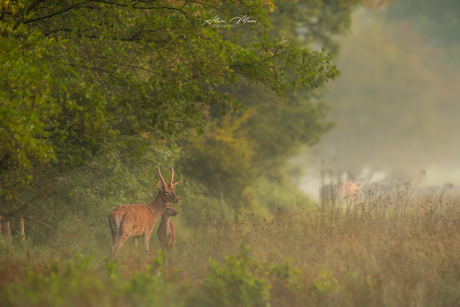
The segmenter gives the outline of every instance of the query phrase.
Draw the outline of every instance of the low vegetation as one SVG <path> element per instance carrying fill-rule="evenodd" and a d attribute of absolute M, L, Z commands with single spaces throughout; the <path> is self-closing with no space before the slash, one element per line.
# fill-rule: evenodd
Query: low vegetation
<path fill-rule="evenodd" d="M 411 192 L 403 194 L 394 187 L 374 186 L 362 190 L 359 198 L 351 202 L 325 201 L 323 205 L 312 205 L 289 212 L 280 209 L 277 214 L 264 216 L 246 211 L 241 215 L 237 224 L 224 216 L 218 219 L 204 209 L 196 218 L 199 222 L 191 226 L 178 217 L 175 221 L 178 231 L 177 243 L 172 251 L 166 253 L 159 250 L 145 255 L 142 244 L 136 249 L 131 241 L 124 246 L 115 260 L 109 260 L 110 238 L 107 224 L 105 237 L 98 243 L 88 239 L 85 255 L 75 253 L 82 250 L 78 243 L 86 239 L 77 236 L 74 244 L 46 249 L 23 245 L 19 241 L 1 249 L 0 300 L 7 306 L 261 306 L 458 306 L 460 299 L 460 212 L 457 199 L 448 199 L 440 193 L 421 196 Z M 158 238 L 154 236 L 151 243 L 152 248 L 159 248 Z"/>

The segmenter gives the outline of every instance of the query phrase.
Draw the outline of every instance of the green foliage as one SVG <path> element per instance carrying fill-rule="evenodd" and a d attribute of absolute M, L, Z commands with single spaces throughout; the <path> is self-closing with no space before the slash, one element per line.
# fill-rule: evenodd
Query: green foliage
<path fill-rule="evenodd" d="M 229 205 L 222 197 L 215 197 L 200 183 L 195 182 L 195 180 L 191 180 L 184 176 L 185 180 L 181 181 L 180 187 L 177 190 L 181 197 L 183 205 L 179 206 L 181 214 L 185 223 L 190 226 L 194 226 L 195 227 L 200 225 L 205 221 L 216 223 L 220 220 L 226 220 L 231 213 Z"/>
<path fill-rule="evenodd" d="M 104 290 L 104 287 L 99 278 L 91 274 L 92 268 L 90 257 L 76 255 L 75 261 L 68 261 L 65 265 L 55 260 L 46 265 L 45 269 L 46 273 L 34 271 L 31 267 L 28 268 L 27 287 L 19 287 L 13 284 L 7 287 L 6 291 L 2 293 L 3 299 L 9 305 L 18 305 L 25 304 L 35 306 L 43 305 L 54 306 L 66 306 L 70 301 L 74 301 L 73 304 L 83 303 L 98 299 Z"/>
<path fill-rule="evenodd" d="M 52 145 L 48 143 L 46 138 L 48 122 L 52 116 L 56 116 L 59 112 L 61 107 L 52 96 L 52 77 L 51 68 L 47 64 L 52 55 L 51 51 L 58 44 L 52 39 L 42 37 L 39 31 L 34 30 L 30 31 L 23 25 L 14 28 L 0 21 L 0 32 L 8 31 L 8 35 L 3 35 L 0 39 L 0 63 L 2 63 L 0 70 L 0 170 L 5 177 L 1 178 L 0 191 L 1 195 L 30 180 L 30 170 L 33 162 L 50 162 L 54 157 L 54 151 Z M 3 174 L 8 164 L 19 165 L 29 172 Z"/>
<path fill-rule="evenodd" d="M 291 260 L 287 259 L 283 262 L 279 263 L 274 260 L 274 253 L 269 257 L 252 256 L 252 248 L 244 241 L 240 246 L 240 251 L 238 255 L 225 257 L 221 264 L 211 259 L 208 269 L 208 275 L 204 282 L 206 297 L 201 299 L 211 305 L 230 306 L 268 306 L 272 290 L 276 293 L 284 292 L 282 296 L 286 296 L 288 302 L 293 302 L 292 296 L 301 295 L 304 290 L 309 286 L 305 284 L 305 274 L 301 269 L 293 266 Z"/>
<path fill-rule="evenodd" d="M 351 14 L 358 6 L 373 7 L 379 7 L 388 4 L 389 1 L 383 0 L 344 0 L 340 1 L 306 0 L 288 0 L 286 1 L 274 1 L 275 8 L 270 15 L 271 27 L 266 33 L 269 37 L 277 39 L 280 38 L 287 40 L 292 40 L 297 46 L 308 46 L 323 47 L 336 53 L 338 50 L 339 46 L 334 36 L 338 34 L 347 34 L 352 22 Z M 223 33 L 224 37 L 237 38 L 240 44 L 250 44 L 250 36 L 247 35 L 247 29 L 237 27 L 226 33 Z"/>
<path fill-rule="evenodd" d="M 23 285 L 12 284 L 0 292 L 0 296 L 7 306 L 18 306 L 23 304 L 31 306 L 77 306 L 81 305 L 90 306 L 110 306 L 114 303 L 119 304 L 134 304 L 138 306 L 163 306 L 172 299 L 167 299 L 177 290 L 172 283 L 167 285 L 165 278 L 164 256 L 160 254 L 153 261 L 153 265 L 147 265 L 143 271 L 137 271 L 125 281 L 124 276 L 114 273 L 120 266 L 113 262 L 107 262 L 108 275 L 104 276 L 93 266 L 93 262 L 90 257 L 77 254 L 74 260 L 63 263 L 57 260 L 53 260 L 40 269 L 29 267 L 26 281 Z"/>
<path fill-rule="evenodd" d="M 208 269 L 209 273 L 204 283 L 206 288 L 209 292 L 215 304 L 221 306 L 262 306 L 267 305 L 270 296 L 269 293 L 270 287 L 264 279 L 264 275 L 263 266 L 253 257 L 249 255 L 251 250 L 249 246 L 242 245 L 240 254 L 237 257 L 229 256 L 224 259 L 222 266 L 215 261 L 210 260 L 210 265 Z"/>
<path fill-rule="evenodd" d="M 3 251 L 7 246 L 7 242 L 6 237 L 2 235 L 1 237 L 0 235 L 0 251 Z"/>
<path fill-rule="evenodd" d="M 248 108 L 256 110 L 248 120 L 244 122 L 243 126 L 246 130 L 249 138 L 254 144 L 256 158 L 255 162 L 258 166 L 268 170 L 276 168 L 288 158 L 292 156 L 301 146 L 312 146 L 318 143 L 322 135 L 326 133 L 333 127 L 333 123 L 327 118 L 329 108 L 322 98 L 323 90 L 319 90 L 314 92 L 297 91 L 290 95 L 285 99 L 277 99 L 262 89 L 240 85 L 238 88 L 238 97 Z"/>
<path fill-rule="evenodd" d="M 63 261 L 57 258 L 49 259 L 43 263 L 37 263 L 38 259 L 26 267 L 17 271 L 14 281 L 0 286 L 0 298 L 6 306 L 111 306 L 115 305 L 134 306 L 264 306 L 283 304 L 301 304 L 315 299 L 315 295 L 319 294 L 318 300 L 330 300 L 341 296 L 343 291 L 359 287 L 368 292 L 379 290 L 375 279 L 370 276 L 361 279 L 354 271 L 343 288 L 331 272 L 321 271 L 320 277 L 310 282 L 308 273 L 304 270 L 293 266 L 291 259 L 279 263 L 274 260 L 251 255 L 251 248 L 243 243 L 238 254 L 225 257 L 221 264 L 211 259 L 209 263 L 208 272 L 199 282 L 190 284 L 187 279 L 179 278 L 184 275 L 176 268 L 171 267 L 165 255 L 159 251 L 153 258 L 140 260 L 149 264 L 118 263 L 112 260 L 94 261 L 91 256 L 77 255 L 71 260 Z M 11 265 L 8 261 L 2 264 Z"/>
<path fill-rule="evenodd" d="M 327 272 L 324 270 L 322 270 L 318 279 L 314 281 L 314 288 L 322 294 L 327 295 L 339 294 L 342 292 L 342 288 L 338 280 L 334 277 L 333 272 Z"/>
<path fill-rule="evenodd" d="M 128 1 L 26 1 L 4 2 L 2 7 L 0 60 L 5 63 L 0 90 L 1 116 L 11 118 L 0 125 L 2 173 L 1 182 L 14 182 L 14 186 L 4 186 L 3 194 L 11 195 L 24 178 L 14 172 L 51 161 L 54 156 L 59 163 L 78 165 L 93 158 L 98 152 L 117 149 L 121 146 L 129 146 L 131 151 L 143 152 L 147 145 L 143 135 L 150 132 L 158 138 L 177 135 L 188 129 L 195 129 L 199 132 L 206 123 L 200 113 L 203 107 L 220 103 L 222 113 L 240 106 L 233 96 L 211 90 L 216 86 L 238 82 L 242 77 L 252 84 L 262 84 L 282 97 L 299 87 L 310 89 L 338 76 L 339 72 L 331 63 L 332 55 L 296 47 L 292 42 L 269 38 L 262 34 L 246 48 L 224 39 L 216 28 L 203 25 L 203 21 L 219 12 L 227 14 L 240 10 L 258 20 L 257 26 L 261 31 L 269 26 L 268 14 L 273 4 L 256 1 L 231 1 L 227 3 L 178 1 L 150 1 L 140 4 L 133 4 Z M 11 174 L 16 174 L 16 179 L 12 181 Z"/>
<path fill-rule="evenodd" d="M 211 192 L 217 198 L 223 198 L 231 201 L 232 206 L 237 210 L 240 205 L 245 190 L 257 176 L 257 170 L 252 167 L 252 162 L 254 158 L 254 143 L 246 137 L 247 132 L 239 127 L 248 119 L 252 112 L 246 112 L 243 116 L 237 117 L 226 116 L 220 122 L 209 127 L 201 137 L 188 142 L 184 146 L 185 153 L 180 162 L 181 167 L 185 175 L 194 178 L 199 179 Z"/>
<path fill-rule="evenodd" d="M 189 2 L 149 1 L 134 4 L 128 1 L 28 1 L 2 2 L 0 61 L 5 64 L 0 85 L 0 181 L 1 213 L 9 215 L 19 213 L 30 215 L 52 227 L 40 225 L 25 229 L 41 241 L 52 236 L 50 244 L 55 246 L 69 242 L 74 231 L 86 234 L 96 240 L 107 240 L 107 234 L 96 226 L 104 223 L 108 211 L 119 203 L 150 202 L 156 191 L 153 178 L 155 165 L 172 165 L 182 153 L 178 171 L 185 173 L 178 191 L 192 204 L 183 209 L 188 224 L 198 223 L 204 208 L 211 208 L 205 213 L 215 220 L 228 215 L 231 206 L 239 213 L 241 206 L 264 205 L 258 184 L 262 182 L 276 189 L 285 189 L 290 184 L 285 180 L 276 188 L 284 159 L 293 154 L 301 144 L 314 145 L 332 125 L 326 120 L 327 108 L 320 95 L 310 93 L 341 74 L 331 62 L 333 55 L 325 51 L 299 47 L 300 40 L 292 34 L 299 27 L 306 26 L 312 30 L 302 44 L 318 42 L 331 49 L 327 42 L 331 35 L 344 32 L 349 26 L 351 10 L 364 0 L 279 2 L 279 15 L 270 1 Z M 212 16 L 233 17 L 242 12 L 258 21 L 254 26 L 240 26 L 226 32 L 203 23 Z M 203 135 L 202 139 L 189 139 L 183 151 L 173 138 L 190 128 Z M 289 193 L 268 193 L 279 195 L 268 207 L 276 207 L 280 199 L 298 202 L 299 196 L 289 186 Z M 38 191 L 49 193 L 29 206 L 28 201 L 39 195 Z M 228 113 L 232 115 L 220 119 L 221 129 L 216 117 Z M 28 189 L 18 190 L 28 182 L 34 183 Z M 245 106 L 248 112 L 236 113 Z"/>
<path fill-rule="evenodd" d="M 216 87 L 217 91 L 223 93 L 235 93 L 236 97 L 246 108 L 246 113 L 231 113 L 232 119 L 218 119 L 217 123 L 213 122 L 204 130 L 204 139 L 187 141 L 180 162 L 187 177 L 198 180 L 205 185 L 216 198 L 223 197 L 235 210 L 235 216 L 242 207 L 250 207 L 251 203 L 256 204 L 254 198 L 259 198 L 257 191 L 261 182 L 267 182 L 276 192 L 284 200 L 296 194 L 286 179 L 280 180 L 284 172 L 283 165 L 286 159 L 291 156 L 303 145 L 313 146 L 318 143 L 321 137 L 333 127 L 333 123 L 326 118 L 328 110 L 326 103 L 322 100 L 323 90 L 314 91 L 294 90 L 300 80 L 289 79 L 292 88 L 291 94 L 283 98 L 277 97 L 263 87 L 246 82 Z M 320 44 L 331 49 L 335 49 L 331 38 L 333 34 L 344 33 L 350 27 L 351 13 L 358 3 L 357 1 L 285 1 L 276 3 L 278 8 L 271 16 L 272 23 L 276 26 L 265 34 L 271 38 L 283 37 L 298 45 Z M 250 43 L 249 36 L 245 35 L 246 29 L 237 28 L 222 34 L 243 46 Z M 214 118 L 221 109 L 221 105 L 216 105 L 204 116 Z M 309 34 L 296 35 L 297 29 L 308 29 Z M 267 199 L 271 204 L 278 203 L 278 199 Z M 314 87 L 319 88 L 322 82 L 318 79 Z M 358 2 L 362 4 L 372 4 L 367 0 Z M 223 141 L 223 135 L 232 135 Z"/>
<path fill-rule="evenodd" d="M 46 305 L 51 306 L 108 306 L 112 304 L 123 304 L 141 306 L 167 306 L 175 304 L 193 306 L 207 304 L 214 306 L 267 306 L 270 298 L 270 285 L 273 281 L 273 277 L 279 282 L 289 282 L 289 289 L 294 289 L 291 285 L 293 280 L 301 276 L 300 269 L 292 267 L 290 261 L 280 264 L 270 262 L 251 255 L 251 249 L 248 245 L 242 244 L 238 255 L 226 257 L 221 264 L 210 259 L 207 276 L 203 280 L 204 291 L 197 292 L 199 296 L 188 290 L 191 286 L 179 278 L 180 271 L 175 268 L 168 267 L 167 258 L 161 251 L 157 253 L 150 263 L 126 275 L 127 268 L 123 265 L 111 260 L 105 260 L 101 263 L 95 264 L 91 257 L 77 254 L 72 261 L 63 262 L 56 259 L 47 261 L 44 265 L 27 267 L 27 273 L 24 279 L 19 279 L 4 288 L 0 288 L 0 298 L 9 306 L 29 305 L 34 306 Z M 200 289 L 195 284 L 194 289 Z"/>
<path fill-rule="evenodd" d="M 182 142 L 183 153 L 179 161 L 179 165 L 184 175 L 188 178 L 197 180 L 206 187 L 214 198 L 221 199 L 234 209 L 236 215 L 244 208 L 265 207 L 274 212 L 280 207 L 294 207 L 304 205 L 307 200 L 291 184 L 285 173 L 284 166 L 285 159 L 294 153 L 302 143 L 315 144 L 323 133 L 331 128 L 331 124 L 325 120 L 326 112 L 325 104 L 316 105 L 310 101 L 304 101 L 292 99 L 287 102 L 272 99 L 260 91 L 251 91 L 246 88 L 250 95 L 245 97 L 242 92 L 242 101 L 246 101 L 254 107 L 241 114 L 232 114 L 213 122 L 204 130 L 204 134 L 198 138 L 191 138 Z M 258 98 L 260 103 L 251 102 Z"/>
<path fill-rule="evenodd" d="M 325 1 L 305 0 L 295 1 L 274 1 L 278 9 L 272 16 L 273 29 L 270 34 L 276 36 L 280 35 L 285 38 L 294 39 L 300 44 L 306 45 L 314 43 L 327 48 L 336 52 L 338 48 L 338 44 L 334 40 L 332 36 L 338 34 L 343 34 L 347 32 L 351 24 L 351 13 L 356 6 L 367 1 Z"/>
<path fill-rule="evenodd" d="M 291 259 L 287 259 L 282 263 L 277 263 L 274 261 L 266 263 L 268 267 L 267 270 L 268 274 L 271 278 L 273 283 L 274 279 L 279 288 L 287 290 L 288 295 L 299 295 L 307 286 L 303 280 L 305 273 L 299 268 L 293 266 L 293 262 Z"/>
<path fill-rule="evenodd" d="M 4 306 L 219 306 L 226 304 L 236 306 L 406 306 L 422 302 L 430 306 L 443 306 L 457 301 L 460 296 L 458 274 L 460 259 L 457 252 L 460 233 L 457 223 L 460 213 L 457 200 L 444 201 L 442 211 L 431 201 L 438 197 L 414 198 L 406 214 L 389 205 L 394 195 L 385 200 L 386 191 L 374 191 L 377 195 L 371 196 L 371 203 L 353 203 L 347 208 L 311 208 L 265 221 L 257 216 L 248 217 L 237 225 L 222 223 L 219 228 L 209 222 L 193 228 L 193 232 L 182 231 L 173 253 L 160 253 L 140 254 L 128 247 L 116 261 L 110 260 L 96 261 L 87 256 L 69 257 L 53 250 L 46 252 L 41 248 L 31 247 L 21 254 L 9 251 L 0 257 L 0 300 Z M 378 207 L 374 208 L 373 200 L 377 201 Z"/>
<path fill-rule="evenodd" d="M 164 266 L 165 257 L 163 253 L 159 252 L 158 257 L 153 261 L 153 266 L 147 265 L 144 272 L 137 271 L 132 278 L 123 284 L 120 295 L 125 301 L 131 304 L 146 306 L 165 306 L 166 302 L 165 298 L 167 293 L 170 293 L 171 288 L 165 281 L 165 271 Z"/>
<path fill-rule="evenodd" d="M 47 172 L 39 173 L 40 177 L 36 184 L 31 186 L 20 194 L 12 198 L 9 204 L 11 211 L 16 211 L 25 216 L 33 216 L 34 220 L 27 220 L 25 224 L 26 237 L 32 240 L 58 249 L 70 245 L 77 249 L 73 252 L 97 254 L 96 250 L 85 250 L 88 240 L 94 242 L 105 242 L 109 237 L 107 215 L 115 206 L 130 203 L 151 203 L 157 195 L 158 189 L 156 185 L 157 174 L 156 165 L 173 165 L 179 154 L 179 149 L 172 143 L 160 142 L 153 144 L 147 148 L 148 152 L 139 159 L 133 158 L 129 152 L 119 153 L 114 153 L 104 156 L 98 156 L 77 170 L 69 169 L 60 170 L 56 168 L 49 168 Z M 40 189 L 48 191 L 32 203 L 26 204 L 39 193 Z M 162 167 L 163 175 L 169 176 L 167 168 Z M 81 240 L 76 240 L 74 233 L 78 233 Z M 178 190 L 178 196 L 182 194 L 180 184 Z M 182 180 L 180 172 L 175 176 Z M 44 222 L 50 226 L 43 225 L 36 221 Z M 17 230 L 16 224 L 11 229 Z"/>

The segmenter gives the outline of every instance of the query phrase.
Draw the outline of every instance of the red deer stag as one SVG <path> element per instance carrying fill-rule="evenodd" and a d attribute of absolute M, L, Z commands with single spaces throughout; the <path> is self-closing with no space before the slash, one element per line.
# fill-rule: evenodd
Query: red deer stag
<path fill-rule="evenodd" d="M 174 171 L 171 166 L 171 180 L 169 185 L 167 185 L 161 174 L 159 166 L 157 169 L 160 179 L 157 183 L 159 190 L 158 194 L 153 202 L 149 205 L 139 204 L 120 205 L 111 211 L 108 217 L 113 241 L 113 245 L 111 249 L 111 257 L 115 257 L 118 251 L 130 236 L 135 237 L 135 243 L 137 243 L 137 237 L 143 236 L 145 248 L 148 253 L 149 247 L 149 240 L 157 219 L 162 216 L 168 207 L 170 202 L 176 203 L 180 203 L 180 199 L 175 193 L 175 188 L 179 181 L 173 183 L 174 175 Z"/>
<path fill-rule="evenodd" d="M 359 186 L 356 182 L 352 181 L 348 181 L 344 183 L 343 183 L 340 188 L 339 193 L 340 198 L 342 198 L 348 200 L 353 201 L 357 199 L 359 194 Z"/>
<path fill-rule="evenodd" d="M 175 227 L 172 221 L 170 221 L 170 217 L 177 216 L 179 215 L 177 211 L 172 207 L 170 205 L 166 210 L 162 217 L 157 233 L 162 246 L 164 249 L 168 249 L 172 248 L 176 241 L 177 232 Z"/>
<path fill-rule="evenodd" d="M 344 199 L 350 201 L 354 201 L 358 199 L 360 187 L 356 182 L 352 181 L 348 181 L 339 185 L 337 184 L 329 184 L 321 186 L 320 194 L 322 201 L 326 200 L 333 201 L 338 200 L 340 201 Z"/>

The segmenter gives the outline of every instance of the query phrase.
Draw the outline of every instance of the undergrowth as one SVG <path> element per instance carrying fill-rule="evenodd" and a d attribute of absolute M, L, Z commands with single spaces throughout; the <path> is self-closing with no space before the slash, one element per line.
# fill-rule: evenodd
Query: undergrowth
<path fill-rule="evenodd" d="M 10 246 L 2 245 L 0 264 L 0 300 L 4 306 L 422 306 L 460 306 L 460 210 L 457 200 L 425 197 L 409 197 L 403 200 L 392 194 L 362 194 L 366 195 L 350 202 L 329 201 L 289 213 L 284 211 L 271 217 L 249 212 L 243 214 L 238 225 L 225 219 L 215 220 L 205 214 L 200 219 L 201 223 L 189 225 L 177 219 L 178 239 L 174 249 L 168 253 L 160 251 L 145 253 L 141 245 L 137 248 L 128 240 L 117 259 L 107 259 L 111 243 L 109 238 L 95 246 L 89 241 L 86 250 L 94 251 L 93 256 L 76 254 L 83 247 L 61 246 L 57 254 L 53 246 L 45 249 L 26 243 L 17 242 Z M 158 247 L 157 239 L 153 235 L 151 246 Z M 82 238 L 75 239 L 82 245 Z"/>

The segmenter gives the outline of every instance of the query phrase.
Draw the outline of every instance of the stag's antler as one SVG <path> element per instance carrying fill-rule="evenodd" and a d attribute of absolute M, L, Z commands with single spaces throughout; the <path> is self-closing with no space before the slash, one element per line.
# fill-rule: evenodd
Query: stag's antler
<path fill-rule="evenodd" d="M 174 175 L 174 170 L 172 166 L 171 168 L 171 178 L 170 185 L 174 184 L 173 183 Z"/>
<path fill-rule="evenodd" d="M 161 180 L 162 180 L 164 187 L 168 186 L 167 185 L 161 174 L 160 169 L 159 165 L 158 167 L 157 165 L 157 170 Z"/>

